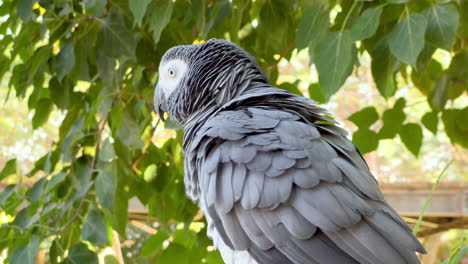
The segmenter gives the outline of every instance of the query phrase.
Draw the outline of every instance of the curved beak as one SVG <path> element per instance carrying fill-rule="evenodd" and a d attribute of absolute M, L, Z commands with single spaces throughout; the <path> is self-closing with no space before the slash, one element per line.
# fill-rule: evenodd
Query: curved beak
<path fill-rule="evenodd" d="M 159 117 L 164 123 L 165 121 L 164 114 L 167 110 L 167 104 L 166 99 L 161 88 L 158 83 L 158 85 L 156 87 L 154 97 L 154 102 L 155 110 Z"/>

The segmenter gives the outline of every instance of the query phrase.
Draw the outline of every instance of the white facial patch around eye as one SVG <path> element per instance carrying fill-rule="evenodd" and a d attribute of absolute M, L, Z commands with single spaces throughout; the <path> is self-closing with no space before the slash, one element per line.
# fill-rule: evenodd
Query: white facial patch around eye
<path fill-rule="evenodd" d="M 158 85 L 160 89 L 162 89 L 164 95 L 167 100 L 172 93 L 178 86 L 181 80 L 184 76 L 188 68 L 188 66 L 186 62 L 180 59 L 173 59 L 161 65 L 159 69 L 159 78 Z"/>

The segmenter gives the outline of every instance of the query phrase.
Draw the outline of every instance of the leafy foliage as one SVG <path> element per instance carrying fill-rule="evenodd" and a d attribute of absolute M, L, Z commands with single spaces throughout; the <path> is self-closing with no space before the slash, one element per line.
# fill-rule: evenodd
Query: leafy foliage
<path fill-rule="evenodd" d="M 117 242 L 111 237 L 112 229 L 125 238 L 128 224 L 127 215 L 129 199 L 136 197 L 143 204 L 148 206 L 150 215 L 158 219 L 157 233 L 150 238 L 142 248 L 141 257 L 147 261 L 157 260 L 161 263 L 199 263 L 204 259 L 211 263 L 222 263 L 218 253 L 207 249 L 210 244 L 196 206 L 185 198 L 181 149 L 181 132 L 174 138 L 164 141 L 156 128 L 159 123 L 153 115 L 152 95 L 157 77 L 158 62 L 165 51 L 172 46 L 215 37 L 228 39 L 239 44 L 255 56 L 274 85 L 278 76 L 278 63 L 282 58 L 289 59 L 294 49 L 308 48 L 311 60 L 318 72 L 319 82 L 309 86 L 311 98 L 324 103 L 343 86 L 364 53 L 370 54 L 372 74 L 377 88 L 383 97 L 392 101 L 397 89 L 396 76 L 412 80 L 418 90 L 425 95 L 432 109 L 419 120 L 406 120 L 406 100 L 400 97 L 392 107 L 380 113 L 371 106 L 349 117 L 358 127 L 353 139 L 363 153 L 374 151 L 381 140 L 399 137 L 414 155 L 418 155 L 423 141 L 423 127 L 435 135 L 441 123 L 453 143 L 468 148 L 468 106 L 461 108 L 447 103 L 467 94 L 468 86 L 468 49 L 466 42 L 468 23 L 468 1 L 366 1 L 321 1 L 235 0 L 231 1 L 95 0 L 3 0 L 0 11 L 3 20 L 0 26 L 0 77 L 8 82 L 8 92 L 26 100 L 33 115 L 32 124 L 34 128 L 42 127 L 53 111 L 62 111 L 65 117 L 60 125 L 59 134 L 50 151 L 35 163 L 35 167 L 24 176 L 17 172 L 16 160 L 10 160 L 0 173 L 2 179 L 14 174 L 18 177 L 41 177 L 31 188 L 18 183 L 7 186 L 0 194 L 0 207 L 9 215 L 16 215 L 12 221 L 0 227 L 0 250 L 7 249 L 10 263 L 33 263 L 37 249 L 49 248 L 50 263 L 98 263 L 97 253 Z M 433 55 L 438 48 L 455 53 L 447 69 L 443 68 Z M 280 86 L 299 95 L 298 83 L 284 83 Z"/>

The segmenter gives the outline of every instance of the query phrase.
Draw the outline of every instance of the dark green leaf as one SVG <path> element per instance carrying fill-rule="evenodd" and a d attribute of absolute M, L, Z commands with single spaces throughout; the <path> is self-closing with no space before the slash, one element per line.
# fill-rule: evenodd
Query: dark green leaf
<path fill-rule="evenodd" d="M 6 186 L 0 194 L 0 205 L 2 208 L 5 207 L 6 204 L 9 198 L 15 193 L 15 189 L 16 185 L 15 184 L 11 184 L 11 185 Z"/>
<path fill-rule="evenodd" d="M 50 98 L 59 109 L 67 109 L 70 102 L 70 96 L 71 88 L 65 80 L 64 81 L 62 85 L 57 78 L 53 77 L 49 82 L 49 86 Z"/>
<path fill-rule="evenodd" d="M 377 121 L 379 117 L 375 107 L 367 107 L 351 115 L 348 119 L 360 128 L 367 128 Z"/>
<path fill-rule="evenodd" d="M 427 24 L 426 39 L 435 46 L 450 51 L 452 47 L 455 40 L 456 31 L 458 26 L 459 20 L 459 15 L 457 10 L 455 6 L 450 4 L 444 5 L 435 5 L 428 9 L 423 13 L 427 20 Z"/>
<path fill-rule="evenodd" d="M 120 264 L 118 260 L 117 260 L 115 256 L 111 255 L 106 255 L 104 258 L 104 264 Z"/>
<path fill-rule="evenodd" d="M 57 75 L 59 81 L 62 81 L 63 77 L 70 72 L 73 68 L 75 64 L 74 46 L 73 43 L 69 43 L 64 46 L 61 49 L 56 58 L 56 60 L 54 66 L 54 70 Z"/>
<path fill-rule="evenodd" d="M 93 264 L 99 264 L 98 258 L 96 253 L 90 250 L 87 245 L 83 243 L 78 244 L 72 248 L 66 259 L 61 263 L 64 264 L 76 264 L 80 263 Z"/>
<path fill-rule="evenodd" d="M 47 179 L 46 177 L 42 177 L 40 180 L 36 181 L 30 190 L 29 196 L 28 197 L 31 202 L 38 202 L 40 199 L 44 191 L 44 186 L 47 181 Z"/>
<path fill-rule="evenodd" d="M 389 109 L 385 111 L 384 112 L 382 116 L 383 126 L 380 130 L 378 134 L 380 139 L 390 139 L 395 137 L 400 130 L 401 127 L 406 117 L 405 113 L 400 109 L 394 107 L 393 109 Z"/>
<path fill-rule="evenodd" d="M 416 156 L 419 154 L 421 146 L 422 146 L 423 134 L 421 127 L 418 124 L 414 123 L 407 123 L 400 128 L 399 134 L 402 141 L 407 148 L 412 153 Z"/>
<path fill-rule="evenodd" d="M 112 91 L 114 87 L 114 83 L 116 72 L 116 63 L 115 58 L 107 56 L 104 51 L 98 51 L 96 60 L 97 68 L 99 75 L 104 83 L 109 89 L 106 91 Z"/>
<path fill-rule="evenodd" d="M 447 135 L 450 139 L 452 143 L 458 144 L 465 148 L 468 148 L 468 107 L 461 110 L 457 109 L 448 109 L 444 110 L 442 114 L 442 118 L 444 125 L 445 131 Z"/>
<path fill-rule="evenodd" d="M 173 1 L 159 0 L 155 0 L 151 5 L 151 11 L 148 23 L 152 32 L 152 36 L 155 44 L 160 41 L 160 37 L 162 32 L 169 22 L 171 18 L 172 14 L 173 5 Z"/>
<path fill-rule="evenodd" d="M 36 129 L 44 124 L 48 120 L 51 113 L 53 109 L 53 104 L 51 100 L 47 98 L 44 98 L 40 99 L 36 106 L 35 111 L 35 113 L 32 119 L 32 123 L 33 129 Z"/>
<path fill-rule="evenodd" d="M 322 104 L 326 103 L 326 101 L 324 97 L 321 89 L 319 83 L 313 83 L 309 85 L 308 90 L 310 99 L 314 100 Z"/>
<path fill-rule="evenodd" d="M 395 75 L 398 70 L 400 65 L 398 61 L 391 53 L 385 40 L 383 38 L 371 52 L 372 58 L 371 67 L 371 71 L 378 90 L 384 98 L 388 98 L 394 94 L 396 89 Z"/>
<path fill-rule="evenodd" d="M 87 12 L 94 16 L 100 17 L 103 16 L 106 10 L 106 5 L 107 1 L 105 0 L 84 0 L 83 2 L 85 9 L 86 7 Z"/>
<path fill-rule="evenodd" d="M 357 147 L 360 151 L 363 154 L 376 150 L 378 146 L 379 142 L 378 136 L 375 132 L 370 130 L 367 128 L 359 128 L 353 135 L 352 141 L 356 144 Z"/>
<path fill-rule="evenodd" d="M 435 112 L 437 112 L 443 110 L 447 101 L 448 97 L 448 92 L 451 86 L 451 82 L 448 75 L 443 75 L 435 84 L 435 85 L 429 97 L 429 101 L 432 108 Z"/>
<path fill-rule="evenodd" d="M 307 47 L 314 49 L 319 40 L 323 37 L 328 28 L 329 21 L 328 14 L 327 10 L 325 6 L 319 2 L 316 2 L 313 6 L 303 12 L 301 19 L 299 23 L 298 29 L 296 37 L 297 43 L 297 49 L 301 50 Z"/>
<path fill-rule="evenodd" d="M 152 1 L 150 0 L 136 0 L 138 1 L 133 0 L 129 0 L 129 4 L 130 10 L 132 13 L 135 19 L 135 23 L 141 26 L 141 23 L 144 15 L 146 11 L 148 4 Z"/>
<path fill-rule="evenodd" d="M 315 50 L 316 56 L 315 64 L 319 75 L 320 86 L 324 96 L 327 100 L 338 91 L 352 71 L 353 67 L 353 44 L 349 31 L 346 30 L 341 32 L 333 32 L 328 34 L 323 41 L 318 44 Z"/>
<path fill-rule="evenodd" d="M 17 14 L 19 18 L 24 22 L 22 23 L 26 23 L 31 19 L 33 6 L 36 1 L 37 0 L 19 0 L 17 3 Z"/>
<path fill-rule="evenodd" d="M 0 173 L 0 180 L 1 180 L 10 175 L 15 174 L 16 174 L 16 170 L 17 170 L 16 166 L 17 160 L 15 159 L 12 159 L 8 160 L 3 168 Z"/>
<path fill-rule="evenodd" d="M 100 210 L 91 205 L 88 211 L 87 217 L 83 225 L 81 237 L 84 240 L 86 240 L 96 245 L 109 245 L 108 237 L 107 228 L 105 224 L 104 217 Z M 83 262 L 78 262 L 81 263 Z"/>
<path fill-rule="evenodd" d="M 437 112 L 427 112 L 422 118 L 421 120 L 423 124 L 426 128 L 427 129 L 435 135 L 437 133 L 438 121 L 438 116 Z"/>
<path fill-rule="evenodd" d="M 351 37 L 353 41 L 362 40 L 370 37 L 375 34 L 379 25 L 379 22 L 382 11 L 382 7 L 377 7 L 373 8 L 369 8 L 364 11 L 354 22 L 351 27 L 350 32 L 351 30 Z"/>
<path fill-rule="evenodd" d="M 468 50 L 464 49 L 455 55 L 452 59 L 449 68 L 449 74 L 459 80 L 464 80 L 464 81 L 468 80 L 468 66 L 467 68 L 468 62 Z"/>
<path fill-rule="evenodd" d="M 39 248 L 40 237 L 36 235 L 33 235 L 29 240 L 27 245 L 20 247 L 16 249 L 15 250 L 11 256 L 10 263 L 11 264 L 34 264 L 36 255 Z"/>
<path fill-rule="evenodd" d="M 117 177 L 115 165 L 114 163 L 108 163 L 110 164 L 105 164 L 103 169 L 99 173 L 95 181 L 96 194 L 102 206 L 112 211 L 114 205 L 116 188 L 117 188 Z"/>
<path fill-rule="evenodd" d="M 424 46 L 424 37 L 427 25 L 426 19 L 423 15 L 417 14 L 411 14 L 403 19 L 398 23 L 390 34 L 388 38 L 389 47 L 393 54 L 404 63 L 410 64 L 415 67 L 417 58 Z"/>
<path fill-rule="evenodd" d="M 125 57 L 133 57 L 135 52 L 135 48 L 136 44 L 133 35 L 121 14 L 116 12 L 112 12 L 105 20 L 99 20 L 103 22 L 102 23 L 101 29 L 98 34 L 98 38 L 97 41 L 99 50 L 100 48 L 106 56 L 114 58 Z"/>

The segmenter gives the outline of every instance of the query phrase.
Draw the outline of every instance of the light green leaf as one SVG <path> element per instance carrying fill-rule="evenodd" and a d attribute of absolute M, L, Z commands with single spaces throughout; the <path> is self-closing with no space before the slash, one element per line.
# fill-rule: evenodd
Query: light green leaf
<path fill-rule="evenodd" d="M 414 123 L 407 123 L 400 128 L 399 134 L 402 141 L 407 148 L 412 153 L 416 156 L 419 154 L 421 146 L 422 146 L 423 134 L 421 127 L 418 124 Z"/>
<path fill-rule="evenodd" d="M 95 245 L 109 245 L 108 237 L 107 228 L 105 224 L 104 218 L 100 210 L 93 206 L 89 206 L 87 217 L 83 225 L 82 232 L 81 236 L 82 240 L 86 240 L 90 242 Z M 83 262 L 78 262 L 81 263 Z"/>
<path fill-rule="evenodd" d="M 90 264 L 99 264 L 98 258 L 96 253 L 90 250 L 87 245 L 83 243 L 78 244 L 72 248 L 66 259 L 61 263 L 64 264 L 79 264 L 83 263 Z"/>
<path fill-rule="evenodd" d="M 353 23 L 350 30 L 352 39 L 354 41 L 366 39 L 370 37 L 375 34 L 379 25 L 379 22 L 382 11 L 382 7 L 378 6 L 380 7 L 370 8 L 366 9 Z"/>
<path fill-rule="evenodd" d="M 373 151 L 377 149 L 379 144 L 379 140 L 378 136 L 375 132 L 370 130 L 367 128 L 359 128 L 353 135 L 352 140 L 357 147 L 363 155 L 364 154 Z"/>
<path fill-rule="evenodd" d="M 338 91 L 348 77 L 352 73 L 353 65 L 353 44 L 349 31 L 346 30 L 341 32 L 333 32 L 328 34 L 317 46 L 315 50 L 316 58 L 315 62 L 319 77 L 320 85 L 324 96 L 327 100 Z"/>
<path fill-rule="evenodd" d="M 17 160 L 15 159 L 11 159 L 9 160 L 8 160 L 3 168 L 0 173 L 0 180 L 1 180 L 8 176 L 16 173 L 16 166 Z"/>
<path fill-rule="evenodd" d="M 10 264 L 34 264 L 36 255 L 39 248 L 40 237 L 36 235 L 33 235 L 30 239 L 28 244 L 24 246 L 17 248 L 13 253 L 10 260 Z"/>
<path fill-rule="evenodd" d="M 141 26 L 141 24 L 143 17 L 144 16 L 148 5 L 151 1 L 152 0 L 128 0 L 130 9 L 135 19 L 135 23 L 139 26 Z"/>
<path fill-rule="evenodd" d="M 317 2 L 313 6 L 303 12 L 301 19 L 299 23 L 296 38 L 297 44 L 297 48 L 299 51 L 307 47 L 313 49 L 321 38 L 323 37 L 328 28 L 329 22 L 328 13 L 326 8 L 321 2 Z"/>
<path fill-rule="evenodd" d="M 457 264 L 462 263 L 463 258 L 468 254 L 468 246 L 464 246 L 463 248 L 458 248 L 455 252 L 451 252 L 451 254 L 450 258 L 442 262 L 441 264 Z"/>
<path fill-rule="evenodd" d="M 136 44 L 133 35 L 121 14 L 116 12 L 111 12 L 106 18 L 105 20 L 98 20 L 102 22 L 101 29 L 98 34 L 98 38 L 97 40 L 98 46 L 98 50 L 101 49 L 105 55 L 113 58 L 128 57 L 133 57 L 135 53 L 135 48 Z"/>
<path fill-rule="evenodd" d="M 57 75 L 59 81 L 62 81 L 63 77 L 70 72 L 73 68 L 75 64 L 74 46 L 73 43 L 68 43 L 60 49 L 60 51 L 57 56 L 56 59 L 54 66 L 54 70 Z"/>
<path fill-rule="evenodd" d="M 375 107 L 366 107 L 361 110 L 357 112 L 352 114 L 348 119 L 360 128 L 367 128 L 377 121 L 379 117 Z"/>
<path fill-rule="evenodd" d="M 414 66 L 415 68 L 417 58 L 424 46 L 424 37 L 427 25 L 426 19 L 423 15 L 417 14 L 411 14 L 403 19 L 395 26 L 393 30 L 388 37 L 388 41 L 390 49 L 395 56 L 403 62 Z"/>
<path fill-rule="evenodd" d="M 32 123 L 33 129 L 36 129 L 44 124 L 49 118 L 51 112 L 52 112 L 53 108 L 53 104 L 51 100 L 47 98 L 43 98 L 41 99 L 40 99 L 36 106 L 35 111 L 35 113 L 32 119 Z"/>
<path fill-rule="evenodd" d="M 157 168 L 156 164 L 150 164 L 145 170 L 143 176 L 145 177 L 143 177 L 146 182 L 150 182 L 154 180 L 157 176 Z"/>
<path fill-rule="evenodd" d="M 50 98 L 59 109 L 67 109 L 69 104 L 70 104 L 70 98 L 71 86 L 70 88 L 64 80 L 63 84 L 59 82 L 59 80 L 55 77 L 53 77 L 49 82 L 49 86 Z"/>
<path fill-rule="evenodd" d="M 171 18 L 172 14 L 173 6 L 173 1 L 160 0 L 156 0 L 149 6 L 152 8 L 150 14 L 148 23 L 152 32 L 153 39 L 155 44 L 159 42 L 160 38 L 162 32 L 169 22 Z"/>
<path fill-rule="evenodd" d="M 459 21 L 459 13 L 454 5 L 449 4 L 447 5 L 435 5 L 425 11 L 423 14 L 426 17 L 427 23 L 426 39 L 432 44 L 437 47 L 450 51 L 452 47 L 455 40 L 456 33 Z"/>
<path fill-rule="evenodd" d="M 431 132 L 435 135 L 437 133 L 438 121 L 438 116 L 437 112 L 429 112 L 425 113 L 421 120 L 424 126 Z"/>
<path fill-rule="evenodd" d="M 19 0 L 17 3 L 17 14 L 19 18 L 24 22 L 22 23 L 27 23 L 31 19 L 33 8 L 33 6 L 36 1 L 37 0 Z"/>
<path fill-rule="evenodd" d="M 114 163 L 107 163 L 100 171 L 95 181 L 96 194 L 102 206 L 112 211 L 114 205 L 116 188 L 117 188 L 117 178 L 116 167 Z"/>

